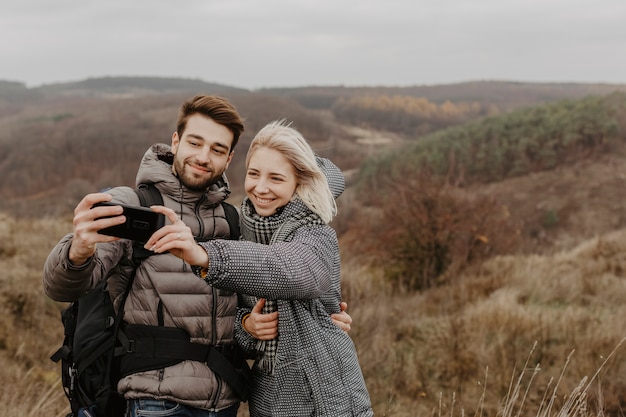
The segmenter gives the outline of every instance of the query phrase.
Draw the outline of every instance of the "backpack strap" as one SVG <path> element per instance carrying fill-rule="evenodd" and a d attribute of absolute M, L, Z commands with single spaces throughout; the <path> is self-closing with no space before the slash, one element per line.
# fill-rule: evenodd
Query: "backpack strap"
<path fill-rule="evenodd" d="M 136 191 L 140 201 L 141 206 L 148 207 L 155 205 L 163 205 L 163 199 L 160 192 L 153 183 L 142 183 L 137 186 Z M 153 253 L 144 248 L 143 245 L 133 242 L 133 253 L 132 258 L 135 269 L 140 264 L 142 260 L 152 255 Z"/>
<path fill-rule="evenodd" d="M 163 205 L 163 200 L 162 196 L 160 192 L 153 183 L 142 183 L 137 186 L 136 192 L 139 198 L 140 202 L 142 206 L 149 207 L 153 205 Z"/>
<path fill-rule="evenodd" d="M 222 204 L 225 214 L 226 219 L 229 225 L 230 231 L 230 235 L 229 240 L 238 240 L 240 236 L 239 215 L 236 208 L 233 205 L 226 202 L 222 202 Z"/>
<path fill-rule="evenodd" d="M 121 300 L 119 310 L 115 319 L 114 340 L 120 340 L 124 341 L 125 338 L 120 330 L 123 319 L 125 303 L 129 295 L 136 273 L 137 268 L 142 261 L 155 253 L 144 248 L 143 245 L 137 242 L 133 242 L 132 249 L 132 262 L 134 267 L 131 272 Z M 142 206 L 147 207 L 154 205 L 163 205 L 163 199 L 159 190 L 151 183 L 142 183 L 135 189 Z M 111 354 L 111 358 L 123 354 L 125 347 L 113 349 Z"/>
<path fill-rule="evenodd" d="M 251 384 L 251 372 L 244 355 L 238 346 L 228 345 L 222 346 L 208 345 L 192 342 L 188 333 L 180 328 L 144 325 L 126 324 L 124 328 L 124 333 L 126 350 L 120 359 L 120 375 L 125 376 L 139 372 L 167 367 L 178 363 L 184 360 L 191 360 L 205 363 L 218 375 L 232 387 L 242 401 L 246 401 L 249 396 Z"/>

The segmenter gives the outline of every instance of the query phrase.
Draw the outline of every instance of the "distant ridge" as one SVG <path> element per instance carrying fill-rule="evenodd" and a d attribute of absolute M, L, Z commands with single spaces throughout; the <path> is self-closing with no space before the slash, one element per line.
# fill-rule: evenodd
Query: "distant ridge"
<path fill-rule="evenodd" d="M 95 97 L 130 97 L 182 93 L 195 93 L 208 92 L 212 94 L 223 94 L 247 92 L 249 90 L 219 84 L 206 82 L 199 79 L 190 79 L 170 77 L 106 77 L 90 78 L 80 81 L 50 84 L 32 88 L 27 88 L 23 83 L 0 81 L 0 98 L 7 98 L 4 93 L 9 93 L 14 98 L 18 92 L 30 96 L 48 97 L 52 96 Z"/>
<path fill-rule="evenodd" d="M 214 83 L 210 83 L 197 79 L 170 78 L 152 77 L 104 77 L 100 78 L 90 78 L 83 81 L 72 83 L 59 84 L 39 87 L 44 92 L 57 92 L 63 89 L 66 93 L 70 92 L 90 94 L 115 95 L 128 95 L 132 96 L 175 93 L 192 93 L 209 92 L 213 94 L 220 94 L 242 92 L 248 91 L 247 90 Z"/>
<path fill-rule="evenodd" d="M 347 98 L 366 95 L 378 96 L 382 95 L 420 97 L 436 103 L 442 103 L 446 101 L 457 102 L 472 102 L 497 105 L 501 110 L 511 110 L 564 99 L 576 99 L 591 95 L 605 95 L 617 91 L 626 91 L 626 84 L 593 83 L 549 82 L 524 82 L 500 80 L 478 80 L 448 84 L 399 86 L 366 86 L 356 87 L 334 86 L 278 88 L 269 88 L 258 90 L 264 93 L 292 98 L 308 108 L 328 108 L 340 98 Z"/>
<path fill-rule="evenodd" d="M 0 79 L 0 102 L 20 102 L 57 96 L 75 97 L 123 98 L 170 94 L 190 94 L 203 93 L 227 95 L 254 92 L 290 98 L 311 109 L 329 109 L 339 99 L 367 95 L 378 95 L 422 97 L 437 104 L 445 101 L 487 103 L 498 106 L 503 111 L 564 99 L 574 99 L 592 95 L 605 95 L 615 91 L 626 91 L 626 84 L 554 82 L 528 82 L 508 80 L 478 80 L 447 84 L 395 86 L 333 86 L 271 87 L 253 90 L 195 79 L 170 77 L 130 76 L 105 76 L 70 82 L 47 84 L 37 87 L 27 88 L 25 83 Z"/>

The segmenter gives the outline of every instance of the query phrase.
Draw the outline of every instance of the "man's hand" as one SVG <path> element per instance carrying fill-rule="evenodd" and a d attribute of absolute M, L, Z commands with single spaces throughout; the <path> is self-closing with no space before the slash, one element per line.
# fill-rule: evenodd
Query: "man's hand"
<path fill-rule="evenodd" d="M 96 243 L 103 242 L 108 242 L 118 240 L 118 238 L 99 234 L 98 230 L 108 227 L 124 223 L 126 219 L 121 215 L 123 211 L 121 206 L 99 207 L 92 209 L 93 205 L 97 203 L 111 200 L 111 195 L 104 193 L 93 193 L 85 196 L 75 208 L 73 222 L 74 227 L 73 236 L 69 252 L 69 260 L 75 265 L 82 265 L 95 253 L 96 247 Z M 108 216 L 113 216 L 115 217 L 102 218 Z"/>
<path fill-rule="evenodd" d="M 349 332 L 351 328 L 352 319 L 350 315 L 346 312 L 347 308 L 347 302 L 341 302 L 340 305 L 341 313 L 336 313 L 331 315 L 331 319 L 333 320 L 334 324 L 346 332 Z"/>
<path fill-rule="evenodd" d="M 259 340 L 271 340 L 278 337 L 278 311 L 263 315 L 262 310 L 265 304 L 266 299 L 260 299 L 253 308 L 249 316 L 244 321 L 243 326 L 245 330 L 255 338 Z"/>

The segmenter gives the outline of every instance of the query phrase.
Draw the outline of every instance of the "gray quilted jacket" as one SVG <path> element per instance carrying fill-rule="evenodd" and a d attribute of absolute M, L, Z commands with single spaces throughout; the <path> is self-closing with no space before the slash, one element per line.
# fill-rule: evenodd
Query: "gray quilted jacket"
<path fill-rule="evenodd" d="M 234 320 L 237 309 L 237 296 L 229 291 L 214 288 L 197 279 L 188 264 L 170 254 L 153 256 L 142 262 L 137 272 L 133 287 L 125 306 L 125 320 L 135 324 L 159 325 L 157 311 L 162 311 L 163 325 L 182 328 L 190 334 L 194 342 L 219 345 L 235 343 L 233 334 Z M 221 204 L 230 193 L 225 180 L 222 187 L 214 186 L 206 192 L 191 191 L 182 186 L 171 170 L 172 156 L 169 145 L 158 144 L 151 147 L 144 156 L 137 177 L 137 183 L 152 182 L 161 191 L 165 205 L 175 210 L 199 240 L 229 237 L 229 228 Z M 133 374 L 121 380 L 117 389 L 128 398 L 146 397 L 172 400 L 178 403 L 209 410 L 220 410 L 240 402 L 232 390 L 203 363 L 186 361 L 164 369 Z M 72 237 L 71 233 L 62 239 L 51 252 L 44 266 L 43 285 L 47 295 L 57 301 L 73 301 L 110 274 L 109 287 L 118 297 L 128 275 L 131 244 L 128 240 L 98 244 L 95 256 L 82 266 L 71 265 L 68 260 L 68 252 Z M 108 191 L 116 202 L 138 205 L 140 201 L 132 188 L 118 187 Z"/>

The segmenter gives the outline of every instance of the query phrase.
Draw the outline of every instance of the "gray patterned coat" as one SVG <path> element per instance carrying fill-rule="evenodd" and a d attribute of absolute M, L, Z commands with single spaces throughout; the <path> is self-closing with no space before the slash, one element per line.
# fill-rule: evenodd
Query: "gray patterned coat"
<path fill-rule="evenodd" d="M 373 416 L 370 400 L 360 368 L 355 347 L 349 336 L 332 322 L 328 312 L 340 312 L 340 262 L 338 242 L 335 231 L 326 224 L 314 224 L 300 227 L 282 242 L 269 245 L 260 245 L 252 242 L 219 240 L 202 243 L 210 258 L 206 281 L 217 288 L 278 300 L 279 322 L 279 338 L 274 375 L 268 375 L 255 365 L 253 393 L 249 403 L 251 416 L 283 416 L 287 417 L 308 416 Z M 235 331 L 243 348 L 253 349 L 256 343 L 245 331 Z M 326 173 L 337 196 L 337 185 L 343 187 L 342 178 L 332 177 L 332 171 Z"/>

